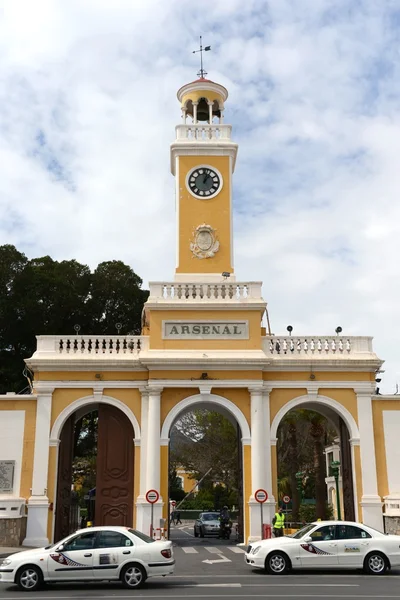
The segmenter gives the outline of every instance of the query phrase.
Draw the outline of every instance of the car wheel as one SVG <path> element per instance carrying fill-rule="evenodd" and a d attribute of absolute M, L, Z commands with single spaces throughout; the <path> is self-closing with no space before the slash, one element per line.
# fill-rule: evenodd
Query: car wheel
<path fill-rule="evenodd" d="M 15 582 L 18 586 L 20 590 L 27 591 L 37 591 L 40 587 L 42 583 L 43 577 L 41 570 L 37 567 L 33 565 L 29 565 L 21 568 L 17 573 Z"/>
<path fill-rule="evenodd" d="M 194 537 L 197 538 L 199 534 L 198 533 L 196 529 L 196 526 L 194 529 Z"/>
<path fill-rule="evenodd" d="M 388 561 L 385 555 L 379 552 L 372 552 L 365 557 L 364 564 L 364 571 L 369 574 L 376 575 L 383 575 L 386 571 L 388 567 Z"/>
<path fill-rule="evenodd" d="M 202 527 L 200 527 L 199 533 L 201 538 L 204 538 L 204 531 Z"/>
<path fill-rule="evenodd" d="M 283 553 L 278 551 L 272 551 L 267 557 L 265 563 L 265 568 L 268 573 L 272 575 L 281 575 L 286 573 L 289 569 L 289 560 L 287 556 Z"/>
<path fill-rule="evenodd" d="M 137 564 L 129 564 L 121 571 L 121 580 L 124 586 L 129 589 L 136 589 L 141 587 L 144 583 L 146 579 L 146 573 L 144 569 L 141 565 Z"/>

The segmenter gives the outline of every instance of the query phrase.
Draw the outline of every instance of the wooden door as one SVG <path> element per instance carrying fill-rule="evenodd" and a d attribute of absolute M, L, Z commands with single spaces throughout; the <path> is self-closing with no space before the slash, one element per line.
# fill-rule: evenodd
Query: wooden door
<path fill-rule="evenodd" d="M 134 474 L 134 433 L 132 425 L 126 416 L 118 409 L 110 405 L 100 404 L 98 414 L 98 444 L 96 488 L 95 525 L 112 525 L 133 526 L 133 496 Z"/>
<path fill-rule="evenodd" d="M 72 480 L 73 441 L 74 425 L 74 414 L 65 423 L 61 431 L 58 460 L 57 488 L 55 514 L 55 520 L 54 543 L 69 535 L 70 531 L 71 490 Z"/>

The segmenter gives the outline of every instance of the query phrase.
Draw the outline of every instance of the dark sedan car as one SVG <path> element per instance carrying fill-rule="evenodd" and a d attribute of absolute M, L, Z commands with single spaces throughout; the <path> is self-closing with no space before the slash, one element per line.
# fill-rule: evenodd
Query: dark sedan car
<path fill-rule="evenodd" d="M 218 512 L 204 512 L 199 514 L 199 518 L 195 521 L 194 530 L 194 537 L 202 537 L 215 535 L 219 535 L 220 521 L 220 516 Z"/>

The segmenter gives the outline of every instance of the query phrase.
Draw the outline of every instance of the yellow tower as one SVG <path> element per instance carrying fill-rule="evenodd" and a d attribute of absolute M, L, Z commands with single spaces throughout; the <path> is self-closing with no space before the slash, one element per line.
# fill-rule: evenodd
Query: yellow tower
<path fill-rule="evenodd" d="M 223 123 L 223 112 L 228 93 L 225 87 L 202 77 L 180 88 L 177 95 L 181 105 L 183 123 L 176 127 L 176 140 L 171 146 L 171 169 L 176 178 L 177 233 L 177 261 L 175 275 L 175 281 L 220 280 L 222 273 L 229 273 L 233 281 L 232 201 L 232 174 L 234 170 L 238 147 L 231 139 L 231 126 Z"/>

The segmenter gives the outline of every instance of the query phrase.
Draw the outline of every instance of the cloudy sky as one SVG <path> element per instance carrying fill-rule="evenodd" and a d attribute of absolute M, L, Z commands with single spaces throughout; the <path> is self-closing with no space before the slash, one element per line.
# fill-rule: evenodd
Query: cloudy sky
<path fill-rule="evenodd" d="M 400 162 L 400 6 L 398 0 L 205 0 L 198 2 L 170 0 L 2 0 L 0 8 L 0 243 L 13 243 L 30 257 L 48 254 L 57 259 L 75 258 L 94 267 L 102 260 L 121 259 L 130 264 L 145 281 L 173 278 L 175 259 L 174 181 L 169 169 L 169 147 L 181 115 L 175 93 L 181 85 L 195 78 L 199 65 L 194 51 L 200 33 L 213 50 L 205 55 L 208 76 L 229 88 L 224 121 L 234 126 L 234 138 L 240 145 L 234 184 L 235 267 L 238 280 L 263 280 L 273 332 L 284 334 L 289 323 L 297 334 L 332 334 L 339 324 L 347 335 L 373 335 L 376 352 L 386 360 L 382 391 L 393 393 L 400 378 L 399 350 Z"/>

